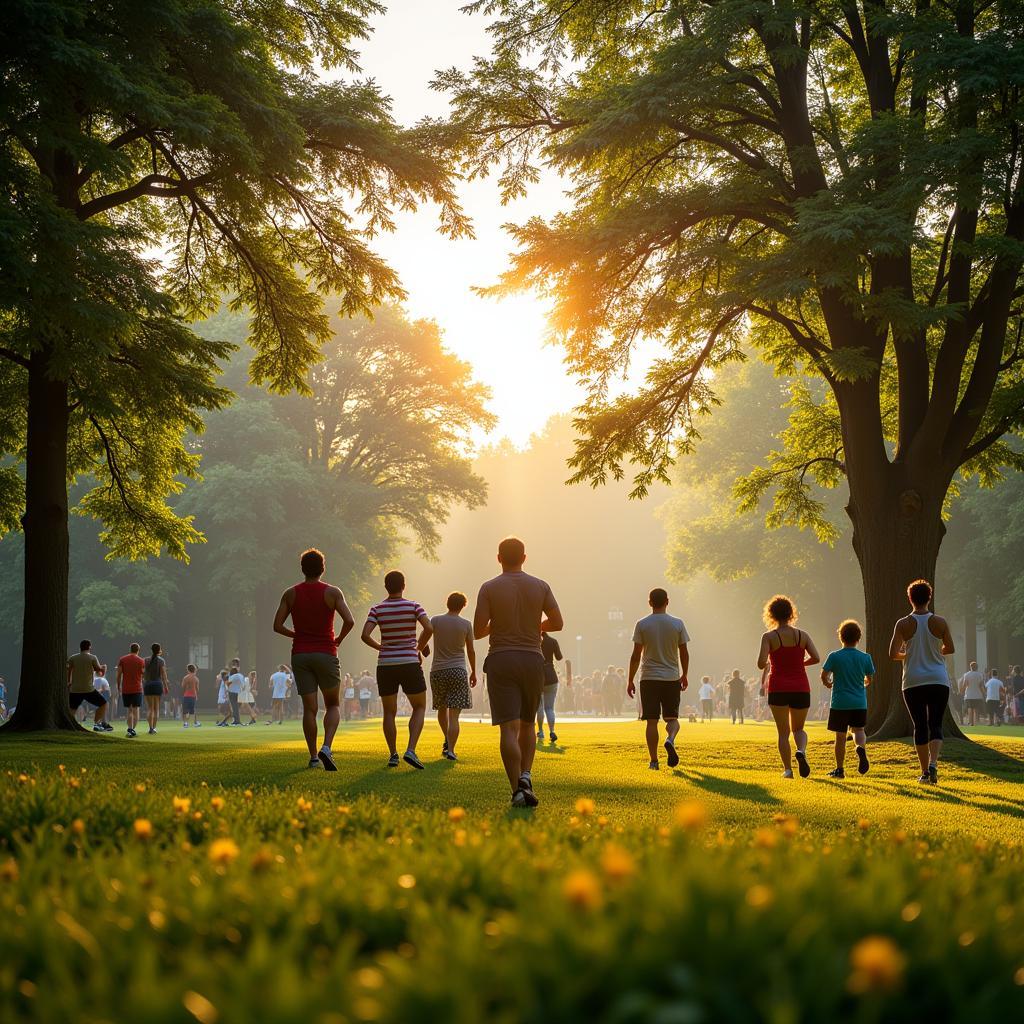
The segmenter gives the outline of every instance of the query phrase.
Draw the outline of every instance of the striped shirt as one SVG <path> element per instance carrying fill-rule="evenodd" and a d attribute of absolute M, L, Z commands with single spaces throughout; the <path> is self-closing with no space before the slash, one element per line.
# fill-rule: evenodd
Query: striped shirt
<path fill-rule="evenodd" d="M 427 613 L 417 602 L 398 597 L 390 597 L 370 609 L 366 620 L 379 628 L 382 648 L 378 656 L 378 665 L 419 664 L 420 658 L 417 649 L 417 621 Z"/>

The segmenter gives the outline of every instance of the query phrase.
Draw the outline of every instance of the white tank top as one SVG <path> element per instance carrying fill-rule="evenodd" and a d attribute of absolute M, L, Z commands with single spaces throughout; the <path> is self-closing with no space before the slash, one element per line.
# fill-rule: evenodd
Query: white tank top
<path fill-rule="evenodd" d="M 906 650 L 903 666 L 902 688 L 905 690 L 916 686 L 937 684 L 949 686 L 949 679 L 944 658 L 941 652 L 942 641 L 933 635 L 928 627 L 932 613 L 914 613 L 910 616 L 916 621 L 916 632 L 906 643 Z"/>

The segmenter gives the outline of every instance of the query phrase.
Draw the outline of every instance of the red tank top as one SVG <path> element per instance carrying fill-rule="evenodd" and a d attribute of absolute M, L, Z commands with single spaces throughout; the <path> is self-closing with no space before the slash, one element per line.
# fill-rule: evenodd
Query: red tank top
<path fill-rule="evenodd" d="M 802 635 L 798 630 L 798 644 L 791 646 L 782 646 L 769 652 L 770 669 L 767 685 L 768 692 L 809 692 L 810 688 L 804 664 L 806 650 L 801 644 Z M 781 645 L 782 641 L 781 635 L 776 631 Z"/>
<path fill-rule="evenodd" d="M 328 585 L 320 581 L 300 583 L 294 586 L 291 616 L 295 635 L 292 648 L 292 653 L 316 653 L 337 654 L 337 642 L 334 632 L 334 610 L 325 603 L 324 594 Z"/>

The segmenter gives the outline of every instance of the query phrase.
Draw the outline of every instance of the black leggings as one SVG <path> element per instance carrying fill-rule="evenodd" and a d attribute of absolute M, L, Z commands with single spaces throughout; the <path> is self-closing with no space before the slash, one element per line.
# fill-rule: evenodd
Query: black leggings
<path fill-rule="evenodd" d="M 904 701 L 913 721 L 914 729 L 914 743 L 918 746 L 924 745 L 933 740 L 943 740 L 942 722 L 950 694 L 950 687 L 942 684 L 928 684 L 911 687 L 903 691 Z"/>

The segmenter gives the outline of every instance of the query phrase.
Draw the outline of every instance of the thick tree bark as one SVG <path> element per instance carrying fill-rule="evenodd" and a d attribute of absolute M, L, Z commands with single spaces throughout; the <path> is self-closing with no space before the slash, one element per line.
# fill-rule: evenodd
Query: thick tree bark
<path fill-rule="evenodd" d="M 905 587 L 917 577 L 934 581 L 939 548 L 945 531 L 941 516 L 941 497 L 922 495 L 921 491 L 907 486 L 899 467 L 893 467 L 892 486 L 872 488 L 870 497 L 858 502 L 852 497 L 847 510 L 854 527 L 854 546 L 861 568 L 866 610 L 866 648 L 875 663 L 876 674 L 868 693 L 868 734 L 875 740 L 902 738 L 912 736 L 912 724 L 902 698 L 902 666 L 890 660 L 888 652 L 895 622 L 909 611 Z M 962 733 L 948 711 L 944 725 L 947 737 L 962 737 Z"/>
<path fill-rule="evenodd" d="M 69 711 L 66 679 L 69 559 L 67 456 L 69 414 L 67 381 L 53 378 L 49 373 L 50 353 L 44 348 L 33 354 L 29 370 L 26 461 L 26 506 L 22 521 L 25 539 L 23 648 L 19 692 L 15 714 L 6 727 L 12 731 L 81 730 Z"/>

